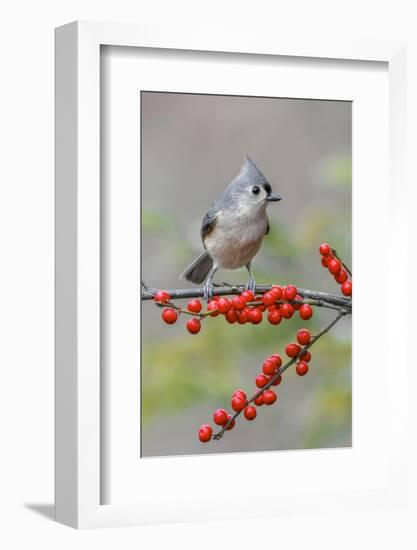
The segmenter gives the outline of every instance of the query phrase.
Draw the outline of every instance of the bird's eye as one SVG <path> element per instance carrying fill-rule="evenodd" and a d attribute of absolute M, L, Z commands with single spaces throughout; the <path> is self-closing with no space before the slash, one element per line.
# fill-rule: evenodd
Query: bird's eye
<path fill-rule="evenodd" d="M 260 190 L 260 187 L 258 186 L 253 186 L 252 191 L 252 193 L 256 195 L 259 194 Z"/>

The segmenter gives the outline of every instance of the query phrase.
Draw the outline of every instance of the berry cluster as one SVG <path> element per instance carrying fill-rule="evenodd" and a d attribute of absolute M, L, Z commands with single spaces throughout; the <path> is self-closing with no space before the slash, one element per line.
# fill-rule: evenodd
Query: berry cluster
<path fill-rule="evenodd" d="M 334 276 L 335 281 L 341 285 L 341 291 L 345 296 L 350 297 L 352 294 L 352 281 L 348 279 L 348 273 L 343 264 L 337 257 L 335 250 L 330 247 L 330 245 L 326 243 L 322 243 L 319 248 L 320 253 L 322 257 L 321 262 L 323 267 L 327 268 L 330 273 Z"/>
<path fill-rule="evenodd" d="M 313 306 L 323 306 L 339 310 L 338 315 L 312 339 L 309 329 L 302 328 L 297 333 L 296 341 L 286 344 L 285 352 L 289 360 L 284 364 L 280 354 L 274 354 L 266 358 L 262 366 L 262 372 L 255 377 L 256 391 L 249 399 L 243 390 L 236 390 L 231 399 L 232 414 L 223 409 L 217 409 L 213 414 L 213 423 L 220 428 L 219 433 L 213 433 L 213 427 L 207 424 L 200 427 L 199 438 L 201 442 L 207 442 L 213 439 L 220 439 L 225 431 L 233 429 L 237 417 L 242 413 L 248 421 L 253 421 L 257 415 L 257 408 L 264 405 L 271 405 L 277 401 L 277 393 L 273 388 L 281 384 L 283 372 L 294 364 L 297 375 L 302 376 L 308 374 L 311 357 L 309 349 L 317 339 L 327 332 L 338 320 L 351 311 L 351 304 L 345 299 L 346 305 L 323 300 L 323 293 L 316 299 L 305 298 L 313 291 L 298 290 L 294 285 L 281 286 L 275 285 L 265 291 L 257 294 L 247 289 L 232 297 L 214 296 L 204 308 L 202 301 L 196 298 L 189 301 L 185 308 L 174 304 L 169 293 L 163 289 L 153 295 L 155 304 L 163 308 L 162 319 L 168 324 L 174 324 L 182 314 L 189 315 L 186 327 L 189 333 L 196 334 L 200 332 L 203 320 L 208 317 L 222 317 L 230 324 L 259 324 L 266 318 L 271 325 L 279 325 L 283 320 L 291 319 L 297 311 L 301 319 L 308 320 L 313 316 Z M 345 264 L 339 259 L 335 250 L 327 243 L 320 244 L 321 263 L 333 275 L 336 282 L 341 285 L 341 291 L 344 296 L 351 297 L 352 293 L 351 273 Z"/>
<path fill-rule="evenodd" d="M 309 330 L 302 328 L 297 333 L 297 342 L 290 343 L 285 347 L 285 352 L 289 359 L 287 363 L 283 365 L 282 357 L 278 354 L 269 355 L 262 364 L 262 372 L 255 377 L 256 391 L 249 400 L 246 393 L 240 389 L 234 392 L 231 399 L 231 407 L 234 413 L 230 414 L 224 409 L 217 409 L 213 414 L 213 423 L 221 427 L 220 433 L 213 435 L 213 428 L 208 423 L 199 428 L 199 440 L 204 443 L 209 442 L 212 438 L 219 439 L 226 430 L 231 430 L 235 425 L 235 419 L 241 412 L 248 421 L 254 420 L 257 415 L 257 408 L 265 405 L 269 406 L 277 402 L 277 394 L 272 387 L 278 386 L 282 380 L 282 373 L 290 366 L 295 363 L 295 371 L 300 377 L 308 373 L 311 355 L 307 348 L 314 343 Z"/>
<path fill-rule="evenodd" d="M 251 290 L 245 290 L 232 298 L 216 296 L 208 302 L 206 310 L 203 310 L 203 303 L 198 299 L 194 299 L 188 302 L 186 308 L 182 308 L 172 303 L 170 294 L 163 290 L 157 292 L 154 297 L 155 302 L 164 308 L 162 312 L 162 320 L 169 324 L 175 323 L 181 314 L 193 315 L 186 323 L 187 330 L 192 334 L 197 334 L 201 329 L 201 321 L 208 316 L 213 317 L 223 316 L 226 321 L 231 324 L 237 323 L 242 325 L 247 323 L 258 324 L 264 320 L 264 313 L 269 323 L 273 325 L 279 325 L 283 319 L 291 319 L 297 310 L 301 319 L 308 320 L 313 316 L 313 309 L 310 304 L 304 302 L 303 298 L 297 293 L 297 288 L 293 285 L 283 286 L 274 285 L 267 291 L 261 295 L 255 295 Z"/>

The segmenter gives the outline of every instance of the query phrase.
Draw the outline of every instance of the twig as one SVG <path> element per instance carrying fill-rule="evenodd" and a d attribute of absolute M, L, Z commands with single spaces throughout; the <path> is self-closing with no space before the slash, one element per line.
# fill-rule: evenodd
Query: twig
<path fill-rule="evenodd" d="M 352 277 L 352 273 L 350 269 L 341 259 L 337 254 L 336 250 L 333 248 L 332 247 L 331 252 L 335 258 L 339 261 L 345 270 L 346 270 L 350 277 Z"/>
<path fill-rule="evenodd" d="M 326 333 L 344 316 L 350 312 L 343 308 L 336 317 L 317 334 L 313 337 L 309 343 L 303 347 L 296 357 L 291 359 L 277 370 L 277 372 L 273 375 L 265 386 L 257 391 L 247 402 L 247 404 L 253 402 L 256 398 L 273 385 L 274 382 L 292 365 L 321 337 Z M 224 434 L 228 427 L 243 411 L 238 411 L 233 414 L 229 420 L 220 431 L 213 435 L 211 439 L 219 440 Z"/>
<path fill-rule="evenodd" d="M 149 286 L 147 284 L 146 285 L 144 281 L 141 281 L 141 285 L 144 290 L 147 291 L 151 290 Z"/>
<path fill-rule="evenodd" d="M 304 298 L 303 303 L 307 303 L 321 307 L 339 306 L 331 309 L 339 309 L 341 307 L 351 311 L 351 300 L 345 297 L 327 293 L 299 288 L 297 290 L 298 294 Z M 171 300 L 204 297 L 204 288 L 174 289 L 164 289 L 171 295 Z M 245 289 L 244 285 L 215 286 L 213 294 L 219 296 L 240 294 Z M 159 289 L 157 289 L 147 286 L 142 282 L 142 289 L 141 296 L 143 301 L 152 300 Z M 256 287 L 255 292 L 262 294 L 271 289 L 272 285 L 260 285 Z M 302 303 L 299 301 L 293 301 L 293 303 Z M 309 302 L 308 300 L 314 300 L 314 303 Z"/>

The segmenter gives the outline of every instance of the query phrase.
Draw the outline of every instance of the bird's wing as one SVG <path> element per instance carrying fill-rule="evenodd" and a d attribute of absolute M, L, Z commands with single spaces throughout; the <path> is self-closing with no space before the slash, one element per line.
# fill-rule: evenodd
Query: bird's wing
<path fill-rule="evenodd" d="M 265 235 L 268 235 L 270 231 L 270 225 L 268 217 L 266 215 L 266 221 L 267 223 L 266 228 Z"/>
<path fill-rule="evenodd" d="M 202 223 L 201 232 L 201 236 L 204 244 L 204 242 L 205 238 L 209 235 L 214 228 L 216 224 L 217 216 L 212 210 L 209 210 L 204 217 Z"/>

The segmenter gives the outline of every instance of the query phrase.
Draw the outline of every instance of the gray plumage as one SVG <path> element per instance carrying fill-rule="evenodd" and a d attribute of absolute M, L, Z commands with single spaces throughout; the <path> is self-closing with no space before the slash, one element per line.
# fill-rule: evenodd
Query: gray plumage
<path fill-rule="evenodd" d="M 206 250 L 204 250 L 187 268 L 183 274 L 182 277 L 189 281 L 199 284 L 203 283 L 206 279 L 209 272 L 213 266 L 213 261 L 212 259 Z"/>
<path fill-rule="evenodd" d="M 205 251 L 186 269 L 182 275 L 186 280 L 199 284 L 207 279 L 205 287 L 207 298 L 212 292 L 212 277 L 218 268 L 235 269 L 245 266 L 248 270 L 251 277 L 247 288 L 254 288 L 255 283 L 250 269 L 251 261 L 259 250 L 264 236 L 269 232 L 269 222 L 266 213 L 266 207 L 269 201 L 277 201 L 282 198 L 272 193 L 271 186 L 265 177 L 255 164 L 246 156 L 242 167 L 237 177 L 230 183 L 222 194 L 213 203 L 203 219 L 201 230 L 201 235 Z"/>

